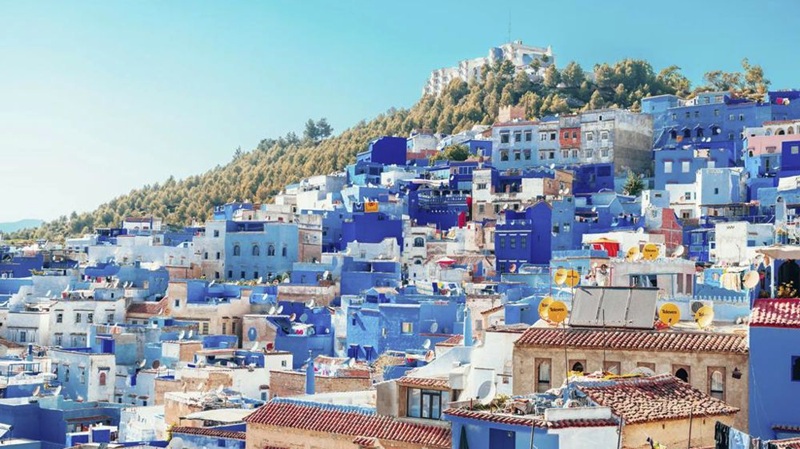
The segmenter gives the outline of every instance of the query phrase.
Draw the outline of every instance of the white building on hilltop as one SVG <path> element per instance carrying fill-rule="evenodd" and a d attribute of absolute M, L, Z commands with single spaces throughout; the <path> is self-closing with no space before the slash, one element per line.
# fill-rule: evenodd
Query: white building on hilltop
<path fill-rule="evenodd" d="M 453 79 L 459 78 L 466 82 L 480 79 L 482 66 L 498 61 L 509 60 L 517 71 L 524 70 L 532 77 L 538 75 L 543 75 L 545 69 L 554 63 L 554 56 L 551 47 L 536 47 L 525 45 L 519 40 L 498 46 L 490 48 L 488 56 L 460 61 L 457 66 L 438 69 L 433 71 L 423 91 L 423 95 L 431 95 L 438 96 Z M 534 61 L 539 61 L 538 68 L 531 65 Z"/>

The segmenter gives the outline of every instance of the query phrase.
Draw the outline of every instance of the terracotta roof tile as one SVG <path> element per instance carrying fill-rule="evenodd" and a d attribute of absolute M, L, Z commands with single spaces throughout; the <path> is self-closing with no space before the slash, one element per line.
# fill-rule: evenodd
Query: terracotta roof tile
<path fill-rule="evenodd" d="M 577 388 L 585 393 L 591 400 L 600 405 L 610 407 L 614 415 L 622 417 L 626 424 L 630 424 L 687 418 L 691 415 L 697 417 L 735 414 L 739 409 L 707 395 L 668 373 L 647 378 L 643 378 L 592 382 L 579 382 Z"/>
<path fill-rule="evenodd" d="M 788 438 L 790 439 L 774 440 L 768 442 L 774 444 L 777 449 L 800 449 L 800 438 Z"/>
<path fill-rule="evenodd" d="M 762 299 L 755 301 L 750 322 L 750 327 L 800 328 L 800 299 Z"/>
<path fill-rule="evenodd" d="M 218 438 L 223 438 L 241 440 L 245 440 L 245 432 L 241 431 L 231 431 L 212 428 L 192 427 L 179 426 L 171 429 L 172 434 L 182 434 L 206 436 Z"/>
<path fill-rule="evenodd" d="M 449 389 L 449 379 L 443 378 L 436 378 L 414 377 L 405 376 L 398 379 L 397 383 L 400 385 L 406 386 L 426 388 Z"/>
<path fill-rule="evenodd" d="M 748 347 L 745 335 L 728 333 L 634 330 L 622 330 L 582 329 L 578 328 L 568 329 L 544 328 L 529 327 L 515 343 L 516 347 L 546 347 L 563 346 L 565 335 L 568 347 L 588 349 L 604 349 L 654 351 L 697 352 L 738 353 L 744 354 L 748 352 Z"/>
<path fill-rule="evenodd" d="M 340 406 L 281 398 L 277 398 L 264 405 L 244 419 L 246 423 L 307 430 L 318 432 L 369 438 L 428 446 L 432 448 L 450 448 L 451 442 L 450 429 L 444 426 L 405 422 L 388 416 L 376 415 L 374 410 L 348 406 Z"/>
<path fill-rule="evenodd" d="M 504 309 L 504 305 L 500 305 L 484 310 L 480 312 L 482 315 L 486 315 L 491 314 Z"/>
<path fill-rule="evenodd" d="M 368 448 L 375 448 L 379 447 L 376 440 L 373 438 L 361 436 L 354 438 L 353 443 L 361 447 Z"/>
<path fill-rule="evenodd" d="M 463 341 L 463 335 L 459 334 L 456 334 L 447 339 L 436 344 L 435 346 L 442 346 L 447 347 L 452 346 L 456 346 L 460 345 Z"/>
<path fill-rule="evenodd" d="M 618 422 L 614 419 L 571 419 L 548 422 L 541 418 L 529 415 L 515 415 L 503 413 L 492 413 L 484 411 L 478 411 L 466 409 L 448 409 L 443 412 L 447 415 L 502 424 L 530 427 L 533 423 L 536 427 L 559 428 L 591 427 L 617 426 Z"/>
<path fill-rule="evenodd" d="M 127 313 L 130 314 L 132 313 L 139 314 L 156 315 L 163 308 L 165 308 L 169 300 L 166 296 L 157 302 L 138 302 L 132 303 L 128 306 Z"/>

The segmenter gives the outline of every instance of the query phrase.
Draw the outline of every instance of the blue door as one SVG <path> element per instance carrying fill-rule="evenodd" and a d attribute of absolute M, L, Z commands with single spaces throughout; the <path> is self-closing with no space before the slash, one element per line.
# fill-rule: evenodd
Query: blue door
<path fill-rule="evenodd" d="M 515 449 L 515 432 L 511 431 L 504 430 L 498 429 L 490 429 L 490 434 L 489 447 L 492 449 Z"/>

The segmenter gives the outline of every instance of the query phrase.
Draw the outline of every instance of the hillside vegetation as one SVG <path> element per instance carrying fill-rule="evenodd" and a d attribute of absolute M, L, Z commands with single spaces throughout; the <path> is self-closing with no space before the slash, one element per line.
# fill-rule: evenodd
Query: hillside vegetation
<path fill-rule="evenodd" d="M 656 72 L 647 61 L 627 59 L 613 64 L 597 64 L 593 70 L 593 80 L 578 63 L 568 63 L 561 71 L 552 66 L 546 70 L 543 79 L 532 82 L 522 72 L 516 75 L 509 62 L 485 67 L 482 81 L 468 84 L 455 79 L 439 97 L 425 96 L 409 109 L 391 109 L 369 121 L 363 121 L 331 138 L 332 130 L 325 119 L 316 122 L 310 120 L 302 137 L 292 133 L 282 137 L 264 139 L 251 151 L 236 150 L 231 161 L 198 175 L 179 180 L 171 177 L 162 183 L 145 186 L 113 199 L 91 212 L 63 216 L 34 229 L 26 229 L 7 236 L 13 239 L 43 238 L 53 240 L 90 232 L 95 228 L 118 225 L 125 216 L 159 215 L 172 225 L 179 226 L 208 219 L 214 205 L 235 200 L 267 202 L 287 184 L 312 175 L 331 173 L 354 161 L 356 153 L 365 149 L 371 139 L 383 135 L 407 135 L 412 129 L 425 129 L 445 133 L 452 133 L 467 129 L 476 124 L 492 124 L 499 106 L 523 105 L 529 117 L 568 113 L 588 109 L 610 107 L 638 109 L 642 97 L 663 94 L 692 95 L 691 84 L 675 65 Z M 769 82 L 765 80 L 760 66 L 752 66 L 744 59 L 742 73 L 708 72 L 704 78 L 705 84 L 694 90 L 735 90 L 741 95 L 756 97 L 765 93 Z"/>

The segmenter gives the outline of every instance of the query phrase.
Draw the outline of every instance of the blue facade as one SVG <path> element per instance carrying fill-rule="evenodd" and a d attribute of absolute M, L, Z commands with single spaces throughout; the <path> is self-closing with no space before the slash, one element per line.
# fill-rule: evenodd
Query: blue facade
<path fill-rule="evenodd" d="M 390 136 L 384 136 L 370 141 L 368 150 L 358 154 L 356 158 L 358 162 L 368 162 L 377 163 L 385 165 L 405 165 L 406 161 L 407 143 L 406 138 Z"/>
<path fill-rule="evenodd" d="M 367 290 L 373 287 L 395 287 L 399 286 L 401 278 L 401 266 L 399 262 L 389 261 L 361 261 L 355 260 L 351 257 L 345 257 L 342 268 L 340 290 L 341 295 L 358 295 Z"/>
<path fill-rule="evenodd" d="M 507 272 L 514 264 L 518 267 L 523 264 L 547 264 L 550 259 L 552 240 L 551 228 L 552 224 L 552 209 L 549 204 L 541 202 L 521 212 L 506 211 L 505 222 L 496 224 L 495 239 L 495 251 L 498 271 Z"/>
<path fill-rule="evenodd" d="M 668 184 L 689 184 L 695 182 L 697 171 L 707 168 L 719 168 L 732 167 L 736 165 L 736 155 L 734 141 L 726 141 L 712 143 L 698 142 L 691 142 L 675 147 L 666 147 L 654 152 L 655 164 L 655 188 L 661 190 Z"/>
<path fill-rule="evenodd" d="M 772 427 L 776 425 L 791 426 L 800 426 L 800 404 L 796 399 L 800 394 L 800 366 L 796 361 L 800 356 L 800 329 L 792 328 L 751 326 L 749 337 L 750 354 L 749 381 L 749 429 L 751 435 L 764 439 L 775 438 L 776 434 Z M 756 305 L 760 302 L 769 300 L 759 300 Z"/>
<path fill-rule="evenodd" d="M 782 177 L 787 177 L 800 175 L 800 140 L 788 141 L 782 143 L 781 154 L 781 162 L 779 176 Z"/>
<path fill-rule="evenodd" d="M 460 223 L 465 223 L 469 218 L 471 202 L 470 197 L 471 190 L 434 189 L 425 187 L 412 189 L 408 194 L 408 215 L 418 225 L 435 225 L 438 229 L 447 230 L 454 227 L 458 227 Z"/>
<path fill-rule="evenodd" d="M 241 222 L 228 221 L 226 225 L 225 242 L 225 259 L 226 279 L 233 280 L 262 278 L 267 279 L 291 270 L 292 264 L 298 260 L 298 226 L 293 223 Z"/>
<path fill-rule="evenodd" d="M 334 336 L 331 315 L 326 307 L 308 308 L 303 303 L 290 301 L 280 301 L 279 305 L 284 308 L 279 316 L 271 316 L 267 318 L 276 328 L 275 343 L 275 350 L 293 353 L 293 369 L 300 369 L 311 353 L 312 359 L 319 355 L 334 356 Z"/>
<path fill-rule="evenodd" d="M 575 195 L 587 194 L 601 191 L 602 190 L 615 190 L 614 177 L 614 164 L 585 164 L 587 165 L 569 166 L 564 168 L 574 171 L 574 177 L 572 186 L 572 190 Z"/>
<path fill-rule="evenodd" d="M 183 448 L 190 449 L 204 449 L 211 448 L 234 449 L 245 449 L 245 440 L 230 437 L 225 434 L 217 435 L 210 434 L 204 435 L 193 433 L 187 433 L 173 432 L 173 437 L 181 437 Z M 245 432 L 246 428 L 246 424 L 236 424 L 232 425 L 226 425 L 206 428 L 211 431 L 228 432 Z"/>
<path fill-rule="evenodd" d="M 352 219 L 345 221 L 342 225 L 342 239 L 339 247 L 340 251 L 346 249 L 347 243 L 356 241 L 364 243 L 379 243 L 388 238 L 395 238 L 402 248 L 403 222 L 401 218 L 393 218 L 381 212 L 376 213 L 359 213 L 353 214 Z"/>
<path fill-rule="evenodd" d="M 451 423 L 452 447 L 457 448 L 469 447 L 471 449 L 522 449 L 531 447 L 531 426 L 525 425 L 515 425 L 485 420 L 473 419 L 450 415 L 445 413 L 444 418 Z M 533 430 L 534 446 L 539 449 L 558 449 L 559 445 L 558 435 L 549 434 L 545 428 L 536 426 Z"/>

